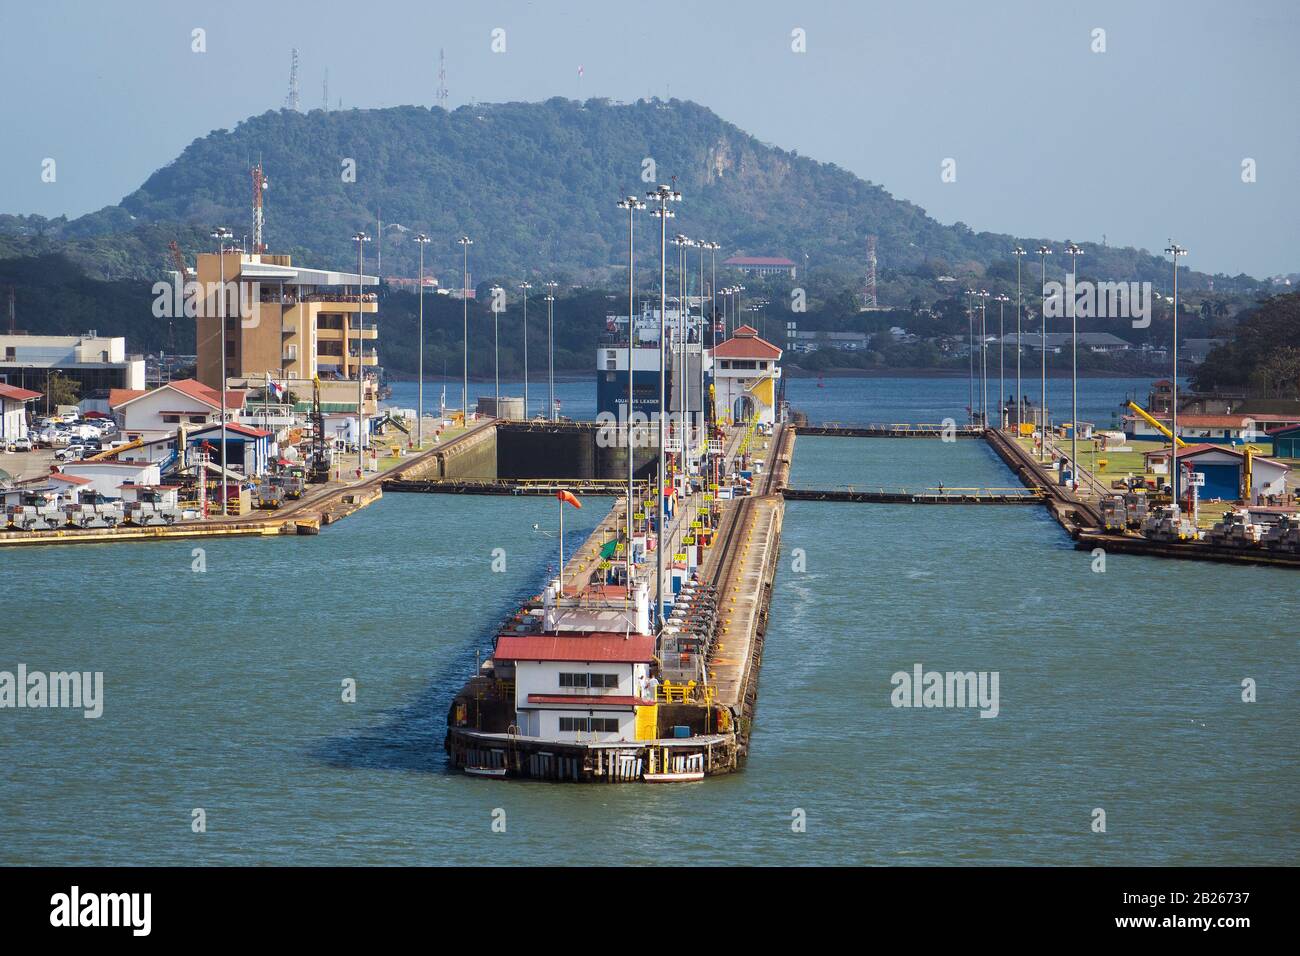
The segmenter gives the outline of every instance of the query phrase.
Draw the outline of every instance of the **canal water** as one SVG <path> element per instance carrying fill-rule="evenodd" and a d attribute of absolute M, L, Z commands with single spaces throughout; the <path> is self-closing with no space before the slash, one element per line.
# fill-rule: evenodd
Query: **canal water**
<path fill-rule="evenodd" d="M 0 864 L 751 863 L 1294 864 L 1300 856 L 1296 742 L 1300 604 L 1291 573 L 1110 555 L 1101 574 L 1040 508 L 883 506 L 801 502 L 788 504 L 749 766 L 744 773 L 677 788 L 485 781 L 447 773 L 441 748 L 449 700 L 490 644 L 493 625 L 540 584 L 557 557 L 554 501 L 394 494 L 313 538 L 1 550 L 0 669 L 103 671 L 106 704 L 99 720 L 68 710 L 0 710 Z M 983 443 L 803 438 L 796 442 L 794 484 L 1001 485 L 1011 478 Z M 926 670 L 998 672 L 999 716 L 986 720 L 975 709 L 891 707 L 891 676 L 918 663 Z M 604 512 L 602 501 L 565 516 L 572 547 Z M 1240 701 L 1244 678 L 1258 683 L 1258 703 Z M 343 702 L 343 680 L 356 681 L 356 702 Z M 205 811 L 206 832 L 193 833 L 193 810 Z M 1093 832 L 1094 810 L 1105 810 L 1106 832 Z M 883 382 L 860 381 L 866 397 Z"/>

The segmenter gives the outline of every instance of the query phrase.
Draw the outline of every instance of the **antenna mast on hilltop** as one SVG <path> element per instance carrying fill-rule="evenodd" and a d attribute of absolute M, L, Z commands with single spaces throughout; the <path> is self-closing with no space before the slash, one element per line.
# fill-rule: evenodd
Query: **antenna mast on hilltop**
<path fill-rule="evenodd" d="M 291 52 L 291 66 L 289 78 L 289 88 L 285 103 L 286 108 L 295 111 L 300 111 L 299 78 L 299 55 L 297 49 L 293 48 Z"/>
<path fill-rule="evenodd" d="M 328 112 L 329 110 L 329 76 L 328 67 L 326 67 L 324 72 L 323 89 L 322 110 Z"/>
<path fill-rule="evenodd" d="M 448 100 L 448 92 L 446 86 L 445 55 L 445 50 L 440 49 L 439 58 L 438 85 L 436 96 L 436 104 L 446 111 Z"/>
<path fill-rule="evenodd" d="M 876 251 L 877 235 L 868 235 L 867 240 L 867 267 L 866 282 L 864 290 L 864 308 L 878 308 L 877 289 L 877 256 Z"/>
<path fill-rule="evenodd" d="M 253 191 L 253 254 L 260 254 L 266 253 L 266 246 L 263 240 L 264 215 L 263 210 L 263 191 L 270 186 L 264 175 L 260 159 L 258 164 L 252 168 Z"/>

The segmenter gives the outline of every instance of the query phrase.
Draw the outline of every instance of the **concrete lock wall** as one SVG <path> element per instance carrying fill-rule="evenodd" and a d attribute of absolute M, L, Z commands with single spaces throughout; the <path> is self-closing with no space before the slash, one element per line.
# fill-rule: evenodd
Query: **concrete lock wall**
<path fill-rule="evenodd" d="M 598 440 L 599 431 L 594 423 L 559 423 L 545 426 L 504 424 L 497 428 L 496 455 L 496 477 L 503 480 L 520 479 L 617 479 L 626 478 L 627 450 L 622 447 L 600 447 Z M 657 461 L 655 448 L 634 448 L 636 477 L 641 480 L 651 473 Z"/>

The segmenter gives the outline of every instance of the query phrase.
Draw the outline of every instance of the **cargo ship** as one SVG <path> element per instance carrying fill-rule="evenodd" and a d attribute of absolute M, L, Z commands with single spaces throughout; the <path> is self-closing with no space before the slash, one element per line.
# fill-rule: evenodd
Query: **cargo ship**
<path fill-rule="evenodd" d="M 660 318 L 657 300 L 646 299 L 632 322 L 633 347 L 630 371 L 628 356 L 628 315 L 607 314 L 605 331 L 599 338 L 596 350 L 597 414 L 603 419 L 628 420 L 628 377 L 632 377 L 632 416 L 653 420 L 658 409 L 660 358 Z M 669 297 L 664 312 L 664 324 L 668 335 L 667 376 L 665 387 L 669 412 L 675 416 L 681 413 L 684 394 L 689 426 L 699 427 L 698 411 L 693 414 L 688 410 L 700 408 L 700 388 L 708 389 L 712 380 L 708 320 L 700 313 L 705 303 L 698 297 Z"/>

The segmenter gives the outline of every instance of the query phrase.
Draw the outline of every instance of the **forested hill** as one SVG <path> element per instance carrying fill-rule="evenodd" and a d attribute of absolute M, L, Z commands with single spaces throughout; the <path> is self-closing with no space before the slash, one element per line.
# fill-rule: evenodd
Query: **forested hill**
<path fill-rule="evenodd" d="M 474 238 L 470 264 L 476 277 L 539 275 L 599 283 L 624 261 L 626 214 L 614 207 L 618 197 L 650 187 L 642 172 L 653 161 L 653 182 L 674 182 L 685 196 L 672 229 L 722 242 L 724 254 L 781 255 L 802 263 L 805 252 L 827 279 L 838 274 L 847 282 L 863 273 L 867 235 L 876 234 L 882 269 L 931 279 L 936 275 L 979 276 L 990 263 L 1006 260 L 1015 238 L 937 222 L 919 208 L 838 167 L 762 143 L 697 103 L 644 101 L 629 105 L 554 99 L 544 102 L 466 106 L 451 112 L 412 106 L 364 110 L 265 113 L 197 140 L 119 204 L 70 222 L 0 215 L 0 233 L 43 236 L 31 250 L 0 236 L 0 256 L 61 249 L 99 276 L 155 276 L 167 266 L 165 235 L 176 234 L 188 256 L 203 246 L 208 228 L 224 224 L 240 237 L 250 232 L 250 166 L 260 158 L 272 185 L 266 196 L 266 237 L 272 251 L 296 253 L 310 264 L 343 269 L 355 256 L 351 235 L 383 219 L 383 273 L 413 276 L 417 246 L 408 237 L 421 230 L 434 238 L 427 248 L 428 268 L 448 283 L 458 275 L 462 232 Z M 1085 244 L 1090 272 L 1113 279 L 1164 280 L 1169 265 L 1148 253 Z M 129 236 L 129 254 L 108 237 Z M 643 218 L 641 239 L 647 240 L 653 219 Z M 1041 240 L 1018 237 L 1029 248 Z"/>

